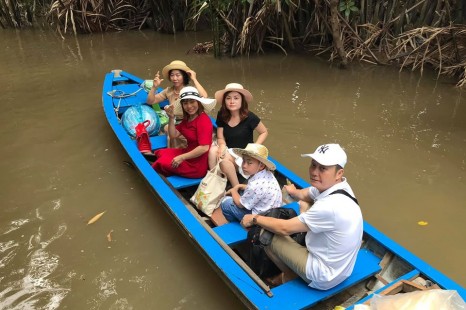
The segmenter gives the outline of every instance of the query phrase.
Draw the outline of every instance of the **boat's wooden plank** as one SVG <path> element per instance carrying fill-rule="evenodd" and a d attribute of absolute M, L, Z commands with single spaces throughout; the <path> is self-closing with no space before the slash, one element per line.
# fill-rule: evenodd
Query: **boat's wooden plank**
<path fill-rule="evenodd" d="M 175 175 L 168 177 L 167 178 L 172 186 L 176 189 L 180 189 L 193 186 L 198 186 L 203 178 L 187 178 Z"/>
<path fill-rule="evenodd" d="M 120 77 L 122 76 L 118 77 L 114 77 L 113 81 L 116 82 L 128 81 L 128 78 L 124 77 Z"/>
<path fill-rule="evenodd" d="M 366 279 L 380 271 L 381 269 L 379 265 L 380 259 L 371 252 L 366 249 L 359 250 L 355 266 L 351 276 L 340 284 L 333 288 L 328 290 L 317 290 L 309 287 L 302 279 L 298 278 L 271 289 L 276 297 L 283 296 L 284 298 L 280 298 L 277 302 L 283 302 L 283 306 L 287 308 L 298 309 L 307 308 L 333 296 L 359 282 Z"/>
<path fill-rule="evenodd" d="M 378 294 L 387 288 L 398 282 L 402 280 L 411 280 L 419 276 L 420 274 L 421 273 L 417 270 L 415 269 L 411 271 L 398 278 L 384 286 L 374 292 L 373 293 L 358 301 L 356 304 L 362 304 L 373 297 L 375 295 L 373 294 Z M 351 306 L 346 309 L 350 310 L 354 309 L 354 306 Z"/>
<path fill-rule="evenodd" d="M 435 269 L 424 261 L 406 249 L 365 221 L 364 224 L 364 232 L 376 240 L 386 248 L 395 253 L 399 257 L 410 264 L 416 269 L 443 288 L 447 288 L 451 290 L 456 290 L 462 298 L 466 300 L 466 289 L 465 289 L 444 274 Z"/>

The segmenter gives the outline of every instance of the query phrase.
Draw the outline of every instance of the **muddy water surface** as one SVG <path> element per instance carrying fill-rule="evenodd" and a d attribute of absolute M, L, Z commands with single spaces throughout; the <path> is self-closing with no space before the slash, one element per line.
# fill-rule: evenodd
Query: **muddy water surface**
<path fill-rule="evenodd" d="M 125 163 L 127 158 L 106 122 L 101 106 L 101 92 L 104 74 L 113 69 L 122 69 L 148 79 L 173 59 L 184 59 L 197 73 L 199 79 L 211 96 L 229 82 L 240 82 L 254 94 L 255 100 L 251 107 L 263 120 L 270 132 L 266 143 L 274 157 L 306 179 L 308 162 L 298 154 L 313 151 L 318 144 L 336 141 L 346 148 L 349 158 L 346 174 L 362 206 L 364 219 L 462 285 L 466 286 L 466 272 L 463 265 L 466 249 L 464 244 L 466 209 L 466 93 L 454 88 L 449 79 L 437 79 L 433 73 L 401 72 L 394 68 L 353 64 L 347 71 L 334 68 L 325 60 L 302 55 L 275 54 L 218 60 L 211 55 L 185 54 L 195 43 L 208 41 L 208 34 L 179 34 L 175 37 L 146 31 L 72 37 L 62 40 L 50 32 L 3 30 L 0 34 L 0 107 L 1 174 L 0 184 L 0 308 L 27 309 L 233 309 L 242 308 L 242 304 L 213 271 L 163 209 L 138 174 Z M 93 225 L 85 225 L 91 217 L 103 211 L 107 212 Z M 428 222 L 426 226 L 417 225 L 419 221 Z"/>

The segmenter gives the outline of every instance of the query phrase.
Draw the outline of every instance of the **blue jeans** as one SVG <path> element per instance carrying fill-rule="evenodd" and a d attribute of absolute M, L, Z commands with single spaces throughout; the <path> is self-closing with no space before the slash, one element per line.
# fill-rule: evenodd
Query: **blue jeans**
<path fill-rule="evenodd" d="M 230 222 L 238 221 L 239 222 L 243 219 L 244 215 L 253 213 L 251 212 L 253 211 L 243 208 L 241 208 L 235 205 L 231 196 L 224 197 L 220 205 L 221 208 L 224 216 Z"/>

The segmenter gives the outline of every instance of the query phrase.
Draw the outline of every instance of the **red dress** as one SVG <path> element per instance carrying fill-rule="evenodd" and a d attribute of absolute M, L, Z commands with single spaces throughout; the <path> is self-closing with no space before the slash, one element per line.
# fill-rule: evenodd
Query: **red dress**
<path fill-rule="evenodd" d="M 187 148 L 171 148 L 161 149 L 155 152 L 157 159 L 152 165 L 155 170 L 165 176 L 178 175 L 189 178 L 200 178 L 206 175 L 208 168 L 208 151 L 196 158 L 184 160 L 177 168 L 172 167 L 172 161 L 174 157 L 188 152 L 200 145 L 206 145 L 211 146 L 212 142 L 213 125 L 208 115 L 204 111 L 197 117 L 191 121 L 184 120 L 175 127 L 187 140 Z"/>

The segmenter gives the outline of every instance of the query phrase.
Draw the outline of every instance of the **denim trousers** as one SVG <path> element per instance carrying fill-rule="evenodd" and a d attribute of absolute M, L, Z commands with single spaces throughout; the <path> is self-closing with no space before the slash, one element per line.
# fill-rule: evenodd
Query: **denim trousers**
<path fill-rule="evenodd" d="M 251 212 L 253 211 L 243 208 L 241 208 L 235 205 L 231 196 L 224 197 L 221 203 L 220 206 L 225 217 L 229 222 L 233 222 L 236 221 L 240 222 L 244 216 L 244 215 L 253 213 Z"/>

